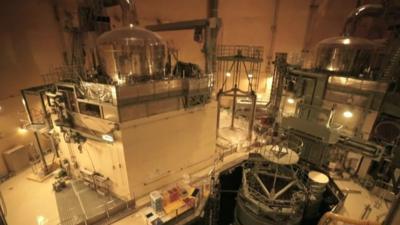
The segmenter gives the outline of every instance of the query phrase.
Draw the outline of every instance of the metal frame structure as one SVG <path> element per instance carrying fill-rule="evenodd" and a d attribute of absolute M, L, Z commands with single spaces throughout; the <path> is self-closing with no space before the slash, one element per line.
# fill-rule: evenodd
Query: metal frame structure
<path fill-rule="evenodd" d="M 283 221 L 288 224 L 296 224 L 302 219 L 303 215 L 304 206 L 307 200 L 306 195 L 306 187 L 302 181 L 300 171 L 295 169 L 293 166 L 299 160 L 294 160 L 286 164 L 288 162 L 280 162 L 273 159 L 278 158 L 283 158 L 289 154 L 300 154 L 303 144 L 301 140 L 294 135 L 273 145 L 263 145 L 253 154 L 249 158 L 249 162 L 244 166 L 242 186 L 238 200 L 238 204 L 236 214 L 239 218 L 237 218 L 237 224 L 242 224 L 238 221 L 246 220 L 245 224 L 247 223 L 252 224 L 256 221 L 265 221 L 256 224 L 267 224 L 280 223 Z M 251 211 L 255 214 L 250 214 L 246 215 L 245 211 Z M 269 146 L 269 150 L 264 149 Z M 275 154 L 272 158 L 270 154 Z"/>
<path fill-rule="evenodd" d="M 51 87 L 47 85 L 39 86 L 21 90 L 21 94 L 23 99 L 23 103 L 28 117 L 29 123 L 26 127 L 32 130 L 34 135 L 36 144 L 37 144 L 39 153 L 40 159 L 43 165 L 44 172 L 45 174 L 49 173 L 49 166 L 46 161 L 44 151 L 40 141 L 39 134 L 51 130 L 53 126 L 50 117 L 46 111 L 45 98 L 45 92 L 49 90 Z M 40 103 L 41 110 L 43 114 L 43 123 L 39 123 L 35 121 L 32 115 L 32 111 L 28 99 L 27 99 L 29 95 L 40 96 Z M 55 154 L 58 155 L 57 149 L 55 147 L 54 141 L 50 135 L 50 140 L 52 149 Z"/>
<path fill-rule="evenodd" d="M 149 25 L 145 28 L 155 32 L 166 31 L 195 30 L 195 41 L 201 42 L 202 38 L 196 38 L 196 34 L 202 34 L 203 29 L 205 31 L 204 35 L 205 37 L 204 41 L 203 52 L 205 55 L 205 74 L 209 75 L 213 74 L 215 70 L 216 50 L 217 38 L 219 29 L 221 24 L 221 20 L 218 16 L 218 8 L 219 0 L 208 0 L 207 14 L 207 18 L 203 19 L 184 21 L 175 22 L 169 23 L 164 23 L 153 25 Z"/>
<path fill-rule="evenodd" d="M 264 48 L 261 46 L 230 45 L 229 45 L 220 45 L 217 49 L 217 70 L 215 82 L 215 87 L 220 89 L 224 84 L 226 89 L 230 87 L 229 82 L 225 84 L 226 78 L 226 73 L 230 72 L 231 68 L 232 61 L 237 60 L 238 56 L 238 52 L 241 52 L 240 56 L 243 63 L 242 64 L 244 70 L 248 70 L 252 77 L 251 81 L 251 85 L 254 90 L 258 90 L 259 85 L 260 81 L 260 75 L 264 52 Z M 236 80 L 232 79 L 232 88 Z M 249 83 L 248 89 L 250 89 L 250 85 Z"/>
<path fill-rule="evenodd" d="M 262 59 L 255 57 L 247 56 L 243 54 L 240 48 L 238 48 L 236 54 L 231 56 L 219 56 L 217 60 L 223 60 L 229 62 L 228 69 L 222 84 L 217 94 L 218 109 L 217 116 L 217 129 L 221 128 L 220 127 L 220 115 L 221 101 L 222 97 L 233 97 L 232 110 L 232 115 L 230 128 L 233 129 L 234 125 L 235 116 L 236 112 L 237 98 L 240 97 L 250 98 L 251 104 L 250 113 L 248 117 L 249 124 L 248 131 L 248 139 L 251 140 L 252 136 L 256 106 L 257 96 L 253 88 L 253 80 L 254 78 L 252 72 L 247 69 L 246 63 L 248 62 L 252 63 L 249 65 L 253 66 L 252 62 L 253 63 L 260 63 Z M 244 73 L 248 80 L 249 86 L 248 90 L 244 91 L 239 88 L 242 72 L 243 68 Z M 226 90 L 227 82 L 228 77 L 232 77 L 232 88 Z"/>

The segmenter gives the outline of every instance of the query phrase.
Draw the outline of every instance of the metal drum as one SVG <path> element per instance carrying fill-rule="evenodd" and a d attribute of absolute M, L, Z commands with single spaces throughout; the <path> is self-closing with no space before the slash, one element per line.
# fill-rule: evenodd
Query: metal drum
<path fill-rule="evenodd" d="M 309 189 L 311 193 L 307 206 L 305 210 L 304 217 L 308 219 L 313 218 L 317 215 L 319 215 L 319 212 L 320 206 L 323 200 L 323 194 L 325 193 L 327 184 L 329 183 L 329 177 L 326 175 L 320 172 L 316 171 L 311 171 L 308 173 L 309 185 Z"/>
<path fill-rule="evenodd" d="M 308 174 L 309 182 L 310 186 L 310 190 L 313 195 L 317 198 L 322 198 L 322 196 L 326 189 L 327 184 L 329 183 L 329 179 L 328 176 L 320 172 L 316 171 L 310 171 Z"/>

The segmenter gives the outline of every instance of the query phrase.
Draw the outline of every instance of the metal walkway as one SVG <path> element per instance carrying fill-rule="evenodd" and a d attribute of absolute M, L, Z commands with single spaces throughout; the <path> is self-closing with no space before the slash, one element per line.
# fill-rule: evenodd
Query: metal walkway
<path fill-rule="evenodd" d="M 87 186 L 81 181 L 72 181 L 65 189 L 60 192 L 55 192 L 60 221 L 61 225 L 91 224 L 92 224 L 99 220 L 110 216 L 111 212 L 115 212 L 126 207 L 126 203 L 125 202 L 113 196 L 102 196 Z"/>

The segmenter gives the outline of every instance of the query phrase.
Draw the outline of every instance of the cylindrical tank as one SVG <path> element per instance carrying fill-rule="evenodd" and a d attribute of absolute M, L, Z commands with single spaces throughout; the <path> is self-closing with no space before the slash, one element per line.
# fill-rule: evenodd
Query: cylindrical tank
<path fill-rule="evenodd" d="M 309 188 L 310 194 L 308 203 L 304 213 L 304 217 L 308 219 L 318 217 L 320 209 L 321 204 L 323 200 L 323 194 L 325 193 L 327 185 L 329 182 L 329 177 L 326 175 L 320 172 L 316 171 L 310 171 L 308 174 L 309 184 Z"/>
<path fill-rule="evenodd" d="M 162 78 L 165 74 L 165 66 L 166 54 L 165 45 L 161 37 L 155 33 L 140 27 L 135 26 L 131 26 L 112 30 L 101 35 L 97 40 L 97 47 L 103 71 L 115 81 L 125 83 L 141 81 L 141 80 L 156 79 Z"/>
<path fill-rule="evenodd" d="M 322 173 L 317 171 L 310 171 L 308 174 L 309 182 L 310 186 L 310 190 L 313 195 L 317 198 L 322 198 L 322 196 L 326 189 L 326 187 L 329 182 L 329 177 Z"/>
<path fill-rule="evenodd" d="M 349 76 L 362 77 L 369 76 L 373 70 L 376 63 L 379 45 L 374 42 L 364 38 L 340 36 L 341 37 L 334 37 L 323 40 L 317 46 L 314 67 L 317 71 L 332 73 L 344 76 Z"/>

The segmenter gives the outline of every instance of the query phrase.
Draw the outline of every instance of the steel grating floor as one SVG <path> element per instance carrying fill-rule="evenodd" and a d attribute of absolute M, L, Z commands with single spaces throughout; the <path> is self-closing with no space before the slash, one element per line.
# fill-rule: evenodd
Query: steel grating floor
<path fill-rule="evenodd" d="M 84 221 L 84 214 L 81 207 L 78 199 L 76 196 L 71 184 L 68 184 L 68 185 L 65 189 L 60 192 L 55 192 L 56 199 L 60 222 L 61 225 L 73 225 L 79 223 L 80 221 Z"/>
<path fill-rule="evenodd" d="M 110 211 L 112 211 L 118 208 L 123 208 L 125 202 L 115 197 L 111 196 L 103 196 L 99 194 L 95 191 L 91 189 L 87 186 L 81 181 L 72 181 L 65 189 L 60 192 L 55 193 L 56 196 L 57 206 L 59 212 L 60 224 L 63 225 L 73 225 L 82 223 L 86 220 L 87 221 L 92 221 L 98 218 L 106 217 Z"/>

